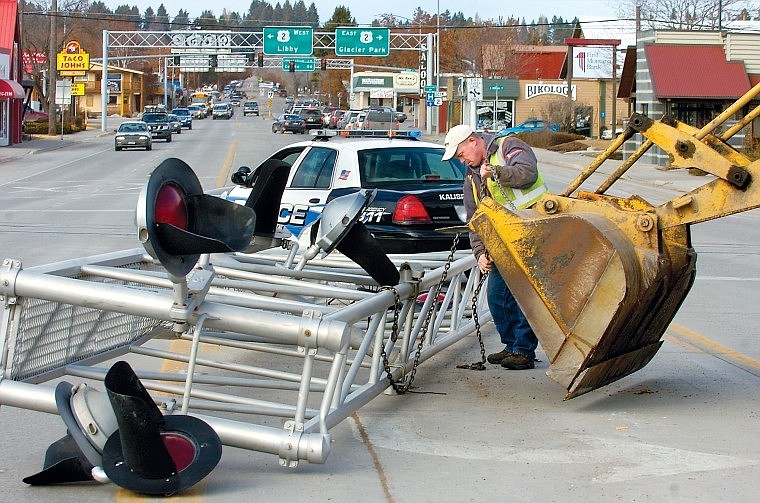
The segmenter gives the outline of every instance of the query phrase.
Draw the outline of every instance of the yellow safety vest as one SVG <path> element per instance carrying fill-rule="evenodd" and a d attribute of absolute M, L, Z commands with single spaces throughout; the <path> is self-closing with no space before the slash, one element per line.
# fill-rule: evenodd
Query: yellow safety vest
<path fill-rule="evenodd" d="M 539 199 L 548 189 L 539 170 L 536 181 L 529 187 L 524 189 L 520 189 L 506 186 L 502 183 L 501 190 L 493 178 L 487 179 L 487 186 L 492 198 L 501 205 L 507 205 L 507 200 L 511 202 L 514 207 L 518 209 L 523 209 L 529 207 Z M 502 152 L 501 144 L 505 139 L 498 139 L 499 147 L 489 158 L 489 164 L 497 166 L 507 166 L 509 156 L 505 157 Z M 473 193 L 475 198 L 476 204 L 479 204 L 477 194 L 473 185 Z"/>

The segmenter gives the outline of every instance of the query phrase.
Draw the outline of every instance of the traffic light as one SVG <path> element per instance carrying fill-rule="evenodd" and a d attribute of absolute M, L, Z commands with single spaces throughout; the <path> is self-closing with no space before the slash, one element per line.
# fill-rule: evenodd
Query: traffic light
<path fill-rule="evenodd" d="M 177 158 L 167 158 L 151 174 L 139 197 L 136 217 L 138 230 L 138 238 L 150 255 L 158 260 L 170 274 L 180 277 L 187 275 L 192 269 L 201 254 L 222 252 L 241 251 L 249 245 L 256 226 L 256 217 L 254 209 L 205 194 L 196 175 L 187 164 Z"/>
<path fill-rule="evenodd" d="M 259 52 L 257 55 L 257 66 L 259 67 L 263 67 L 264 65 L 264 56 L 263 52 Z"/>
<path fill-rule="evenodd" d="M 320 67 L 322 71 L 325 71 L 327 68 L 327 60 L 326 58 L 322 58 L 320 63 Z"/>
<path fill-rule="evenodd" d="M 290 60 L 289 63 L 289 72 L 295 72 L 295 62 L 294 60 Z"/>

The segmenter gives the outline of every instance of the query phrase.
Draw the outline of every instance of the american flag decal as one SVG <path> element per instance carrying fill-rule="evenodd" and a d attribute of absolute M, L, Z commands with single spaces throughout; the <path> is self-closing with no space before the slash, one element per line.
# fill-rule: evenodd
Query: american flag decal
<path fill-rule="evenodd" d="M 339 177 L 340 180 L 347 180 L 350 173 L 350 170 L 341 170 Z"/>

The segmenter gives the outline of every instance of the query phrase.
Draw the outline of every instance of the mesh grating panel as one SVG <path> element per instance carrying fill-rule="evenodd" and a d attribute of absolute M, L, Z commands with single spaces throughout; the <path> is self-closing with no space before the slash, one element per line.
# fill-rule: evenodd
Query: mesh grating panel
<path fill-rule="evenodd" d="M 20 381 L 51 371 L 113 349 L 124 347 L 139 339 L 161 324 L 161 320 L 77 306 L 33 298 L 22 298 L 16 307 L 18 315 L 18 330 L 8 377 L 13 380 Z M 133 284 L 99 278 L 79 277 L 83 280 L 93 280 L 105 283 L 122 284 L 139 287 Z M 128 268 L 145 269 L 144 264 L 131 264 Z M 138 288 L 145 289 L 144 285 Z"/>

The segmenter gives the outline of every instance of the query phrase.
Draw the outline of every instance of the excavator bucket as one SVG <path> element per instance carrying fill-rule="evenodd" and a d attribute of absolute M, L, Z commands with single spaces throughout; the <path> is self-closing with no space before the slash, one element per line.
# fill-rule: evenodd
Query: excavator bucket
<path fill-rule="evenodd" d="M 628 130 L 560 195 L 546 194 L 529 210 L 509 210 L 486 196 L 470 222 L 470 229 L 479 234 L 533 328 L 550 362 L 549 376 L 567 388 L 568 399 L 613 382 L 644 367 L 652 359 L 662 344 L 661 338 L 688 293 L 695 277 L 696 254 L 690 243 L 690 224 L 760 207 L 760 161 L 753 162 L 726 144 L 727 135 L 717 138 L 709 133 L 760 92 L 760 84 L 700 131 L 666 117 L 658 122 L 634 113 Z M 653 143 L 669 153 L 673 168 L 696 167 L 716 176 L 711 182 L 656 207 L 635 195 L 623 199 L 603 194 Z M 647 138 L 638 152 L 593 193 L 575 191 L 618 146 L 638 132 Z M 760 106 L 743 119 L 744 126 L 760 114 Z M 727 132 L 731 135 L 742 128 L 733 128 Z"/>

